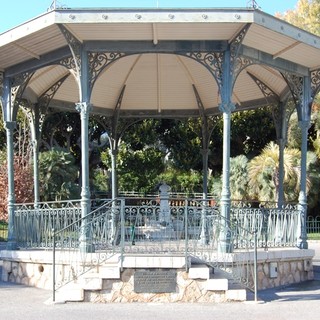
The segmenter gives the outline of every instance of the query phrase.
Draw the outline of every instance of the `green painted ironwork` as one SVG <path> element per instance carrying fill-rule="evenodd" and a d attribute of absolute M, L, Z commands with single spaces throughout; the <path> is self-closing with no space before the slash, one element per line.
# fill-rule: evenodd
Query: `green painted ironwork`
<path fill-rule="evenodd" d="M 113 258 L 121 265 L 125 255 L 180 255 L 185 257 L 187 270 L 193 260 L 198 260 L 231 274 L 234 279 L 253 290 L 255 285 L 255 253 L 258 248 L 266 250 L 275 247 L 296 247 L 300 236 L 301 214 L 298 205 L 287 205 L 279 208 L 276 203 L 266 203 L 262 205 L 248 204 L 231 201 L 229 221 L 220 212 L 220 204 L 214 200 L 186 199 L 182 201 L 170 201 L 170 221 L 161 221 L 161 210 L 159 202 L 155 200 L 145 201 L 138 205 L 127 205 L 125 199 L 103 200 L 92 201 L 91 207 L 98 207 L 83 217 L 80 200 L 62 202 L 40 203 L 36 207 L 32 204 L 15 205 L 15 227 L 17 231 L 17 243 L 20 248 L 53 248 L 55 264 L 60 265 L 63 260 L 63 271 L 59 271 L 55 284 L 55 290 L 65 284 L 78 278 L 84 273 L 100 265 L 107 260 Z M 86 252 L 80 249 L 80 242 L 83 231 L 86 235 L 87 243 L 93 250 Z M 221 234 L 227 237 L 228 250 L 220 250 L 221 245 L 227 245 L 221 242 Z"/>

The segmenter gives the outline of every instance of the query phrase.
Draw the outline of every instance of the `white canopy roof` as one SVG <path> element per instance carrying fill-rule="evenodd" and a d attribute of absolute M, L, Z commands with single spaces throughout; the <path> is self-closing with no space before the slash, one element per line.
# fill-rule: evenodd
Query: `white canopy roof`
<path fill-rule="evenodd" d="M 35 72 L 24 90 L 23 97 L 35 102 L 60 79 L 67 77 L 53 96 L 50 106 L 74 110 L 74 103 L 79 102 L 79 91 L 77 81 L 72 71 L 56 61 L 72 56 L 67 40 L 62 30 L 66 30 L 83 46 L 92 51 L 119 54 L 127 53 L 120 59 L 116 59 L 105 68 L 94 83 L 91 99 L 94 111 L 104 114 L 112 114 L 123 91 L 120 108 L 123 115 L 155 116 L 183 116 L 197 115 L 199 111 L 199 98 L 206 114 L 214 114 L 219 112 L 220 94 L 219 87 L 213 76 L 205 66 L 189 56 L 176 53 L 188 46 L 195 54 L 204 46 L 211 48 L 211 52 L 222 52 L 247 25 L 248 29 L 244 35 L 240 49 L 241 56 L 255 62 L 247 64 L 236 80 L 232 96 L 238 110 L 262 106 L 276 100 L 281 100 L 288 95 L 288 86 L 281 73 L 287 71 L 304 77 L 320 66 L 320 38 L 258 10 L 250 9 L 118 9 L 95 8 L 97 9 L 57 9 L 46 13 L 0 35 L 0 69 L 6 76 L 15 77 L 24 72 Z M 271 94 L 267 96 L 259 83 L 265 86 Z M 197 101 L 195 89 L 199 97 Z"/>

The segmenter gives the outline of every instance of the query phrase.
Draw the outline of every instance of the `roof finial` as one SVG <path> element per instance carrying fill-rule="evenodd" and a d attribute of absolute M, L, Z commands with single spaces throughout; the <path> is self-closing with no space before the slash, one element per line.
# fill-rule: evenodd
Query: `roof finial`
<path fill-rule="evenodd" d="M 47 10 L 47 11 L 59 9 L 65 9 L 66 7 L 67 6 L 62 4 L 58 1 L 57 0 L 53 0 L 51 3 L 50 7 Z"/>
<path fill-rule="evenodd" d="M 256 0 L 251 0 L 247 2 L 247 7 L 255 9 L 261 9 L 261 8 L 258 4 Z"/>

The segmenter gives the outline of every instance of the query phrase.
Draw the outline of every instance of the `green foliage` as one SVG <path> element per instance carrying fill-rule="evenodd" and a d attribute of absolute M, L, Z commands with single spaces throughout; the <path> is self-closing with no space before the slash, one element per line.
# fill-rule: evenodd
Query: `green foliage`
<path fill-rule="evenodd" d="M 288 133 L 287 144 L 288 148 L 300 148 L 301 144 L 301 130 L 299 126 L 297 113 L 295 111 L 291 117 L 288 126 Z"/>
<path fill-rule="evenodd" d="M 315 152 L 308 151 L 307 156 L 307 164 L 308 182 L 307 186 L 308 190 L 308 204 L 309 208 L 315 208 L 319 200 L 320 181 L 320 177 L 319 173 L 320 171 L 320 167 L 319 158 Z"/>
<path fill-rule="evenodd" d="M 93 193 L 101 193 L 105 194 L 111 191 L 111 183 L 110 179 L 111 173 L 107 170 L 100 167 L 99 167 L 94 170 L 93 171 L 93 176 L 92 178 L 93 180 L 91 188 Z"/>
<path fill-rule="evenodd" d="M 247 170 L 248 160 L 245 155 L 241 155 L 230 159 L 230 190 L 232 197 L 232 199 L 237 200 L 244 200 L 248 198 L 248 168 Z M 209 183 L 208 188 L 209 192 L 220 197 L 222 188 L 222 176 L 216 177 L 218 176 L 214 176 L 209 179 Z"/>
<path fill-rule="evenodd" d="M 233 157 L 241 154 L 250 155 L 257 155 L 265 146 L 268 143 L 276 138 L 276 133 L 274 124 L 270 110 L 267 108 L 260 108 L 258 109 L 232 113 L 231 136 L 231 146 L 232 144 L 231 152 Z"/>
<path fill-rule="evenodd" d="M 40 153 L 39 158 L 39 162 L 40 182 L 42 199 L 45 201 L 56 201 L 70 199 L 79 198 L 79 189 L 75 182 L 78 177 L 78 168 L 74 164 L 74 158 L 71 154 L 59 149 L 53 149 L 49 151 Z"/>
<path fill-rule="evenodd" d="M 4 126 L 3 116 L 2 112 L 2 108 L 0 106 L 0 145 L 1 147 L 5 145 L 6 143 L 6 132 Z"/>
<path fill-rule="evenodd" d="M 241 155 L 230 159 L 230 190 L 232 195 L 232 199 L 237 200 L 244 200 L 249 197 L 248 196 L 248 169 L 247 171 L 248 160 L 246 156 L 245 155 Z"/>
<path fill-rule="evenodd" d="M 117 158 L 118 160 L 117 164 L 118 184 L 120 190 L 144 192 L 147 193 L 152 191 L 158 182 L 158 176 L 164 169 L 164 153 L 157 149 L 151 146 L 145 147 L 141 150 L 131 150 L 128 145 L 122 144 L 119 150 Z M 105 151 L 101 153 L 101 161 L 107 168 L 111 169 L 111 162 L 109 153 Z"/>
<path fill-rule="evenodd" d="M 250 161 L 248 168 L 250 181 L 249 182 L 250 191 L 252 198 L 261 201 L 278 201 L 279 179 L 279 147 L 275 143 L 271 142 L 262 150 L 261 154 Z M 286 149 L 284 156 L 284 170 L 285 174 L 284 179 L 284 185 L 287 190 L 286 195 L 286 199 L 289 201 L 294 199 L 290 199 L 295 192 L 291 192 L 293 187 L 295 191 L 298 184 L 300 173 L 299 163 L 300 155 L 299 149 Z"/>
<path fill-rule="evenodd" d="M 299 0 L 294 10 L 289 10 L 282 14 L 278 13 L 276 16 L 287 21 L 288 22 L 312 33 L 319 35 L 320 33 L 320 23 L 319 19 L 320 11 L 320 0 Z"/>
<path fill-rule="evenodd" d="M 188 119 L 186 120 L 169 120 L 163 121 L 162 133 L 160 133 L 162 142 L 168 152 L 168 158 L 170 161 L 170 165 L 178 170 L 185 171 L 193 170 L 202 171 L 202 160 L 201 151 L 202 147 L 201 140 L 201 123 L 200 119 Z"/>
<path fill-rule="evenodd" d="M 33 202 L 33 186 L 32 169 L 30 163 L 24 159 L 16 156 L 14 160 L 14 173 L 15 199 L 16 203 Z M 5 161 L 0 164 L 0 220 L 7 220 L 8 216 L 7 206 L 8 186 L 7 162 Z"/>
<path fill-rule="evenodd" d="M 222 187 L 222 180 L 221 176 L 211 176 L 208 181 L 208 189 L 209 193 L 216 195 L 218 197 L 222 196 L 221 195 Z"/>
<path fill-rule="evenodd" d="M 158 182 L 166 182 L 170 186 L 172 191 L 185 193 L 188 195 L 192 195 L 193 193 L 197 193 L 202 192 L 202 183 L 203 179 L 202 174 L 198 172 L 193 170 L 187 171 L 182 171 L 172 168 L 168 168 L 164 173 L 160 174 Z"/>

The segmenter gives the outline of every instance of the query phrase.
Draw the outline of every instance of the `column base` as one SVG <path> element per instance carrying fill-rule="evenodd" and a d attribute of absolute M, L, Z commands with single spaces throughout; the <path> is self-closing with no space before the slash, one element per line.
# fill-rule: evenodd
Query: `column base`
<path fill-rule="evenodd" d="M 84 242 L 82 242 L 79 247 L 80 252 L 85 253 L 94 253 L 95 251 L 94 245 L 90 243 Z"/>
<path fill-rule="evenodd" d="M 11 251 L 19 249 L 18 248 L 16 241 L 10 241 L 10 239 L 7 243 L 6 248 L 6 250 L 11 250 Z"/>

